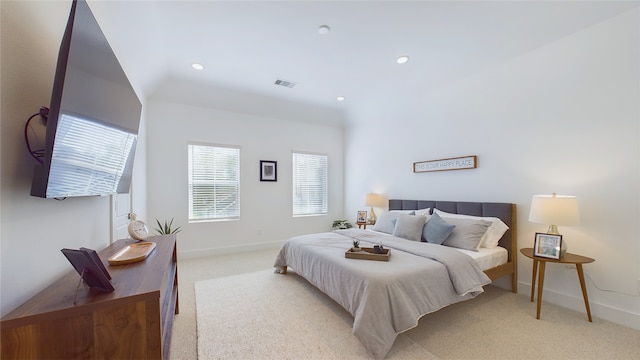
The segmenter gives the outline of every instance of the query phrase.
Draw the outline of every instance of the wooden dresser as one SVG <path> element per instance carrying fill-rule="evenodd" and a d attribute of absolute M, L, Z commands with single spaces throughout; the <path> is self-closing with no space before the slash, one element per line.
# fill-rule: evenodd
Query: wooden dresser
<path fill-rule="evenodd" d="M 119 240 L 98 253 L 112 277 L 111 282 L 116 291 L 109 293 L 104 293 L 88 288 L 84 283 L 79 288 L 75 306 L 74 299 L 80 278 L 78 273 L 73 270 L 27 301 L 2 319 L 0 333 L 1 359 L 168 359 L 174 313 L 178 314 L 178 281 L 176 243 L 176 235 L 152 236 L 147 240 L 157 242 L 156 248 L 145 260 L 125 265 L 109 266 L 107 259 L 135 240 L 131 239 Z"/>

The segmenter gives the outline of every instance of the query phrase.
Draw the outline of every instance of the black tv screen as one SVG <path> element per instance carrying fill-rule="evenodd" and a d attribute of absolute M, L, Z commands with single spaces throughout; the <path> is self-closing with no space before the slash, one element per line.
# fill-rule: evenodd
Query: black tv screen
<path fill-rule="evenodd" d="M 142 105 L 85 0 L 73 1 L 66 29 L 60 47 L 48 117 L 46 123 L 45 154 L 41 165 L 36 166 L 30 195 L 47 198 L 61 198 L 83 196 L 95 196 L 129 192 Z"/>

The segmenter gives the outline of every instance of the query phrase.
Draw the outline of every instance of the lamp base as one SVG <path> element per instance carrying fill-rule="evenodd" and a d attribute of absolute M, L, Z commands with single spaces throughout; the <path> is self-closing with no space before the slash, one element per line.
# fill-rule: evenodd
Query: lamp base
<path fill-rule="evenodd" d="M 566 242 L 563 238 L 561 241 L 560 256 L 560 258 L 563 258 L 567 251 L 567 247 Z"/>
<path fill-rule="evenodd" d="M 567 247 L 566 240 L 565 241 L 564 238 L 561 240 L 560 253 L 560 257 L 563 258 L 567 251 Z M 559 235 L 561 235 L 559 233 L 556 225 L 549 225 L 549 227 L 547 231 L 548 234 Z"/>
<path fill-rule="evenodd" d="M 373 209 L 371 206 L 370 211 L 367 217 L 367 225 L 373 225 L 376 223 L 377 219 L 376 215 Z"/>

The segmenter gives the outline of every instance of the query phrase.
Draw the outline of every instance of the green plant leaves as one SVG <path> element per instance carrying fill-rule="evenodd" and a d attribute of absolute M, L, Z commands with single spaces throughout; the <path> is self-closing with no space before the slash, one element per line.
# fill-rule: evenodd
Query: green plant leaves
<path fill-rule="evenodd" d="M 177 233 L 181 231 L 181 226 L 176 227 L 178 228 L 173 229 L 171 228 L 173 223 L 173 218 L 168 222 L 165 220 L 163 225 L 156 217 L 157 226 L 158 226 L 155 230 L 158 234 L 163 235 L 173 234 Z"/>
<path fill-rule="evenodd" d="M 353 225 L 346 220 L 334 220 L 332 227 L 334 228 L 341 229 L 348 229 L 353 227 Z"/>

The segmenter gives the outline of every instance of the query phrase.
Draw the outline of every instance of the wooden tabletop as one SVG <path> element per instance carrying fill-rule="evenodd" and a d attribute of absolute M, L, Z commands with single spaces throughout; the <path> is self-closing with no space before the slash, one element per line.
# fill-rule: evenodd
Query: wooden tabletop
<path fill-rule="evenodd" d="M 535 256 L 533 254 L 533 248 L 523 248 L 519 251 L 527 257 L 532 259 L 541 261 L 561 263 L 570 264 L 581 264 L 594 262 L 596 260 L 591 258 L 575 254 L 569 253 L 568 252 L 560 259 L 555 259 L 543 257 Z"/>

